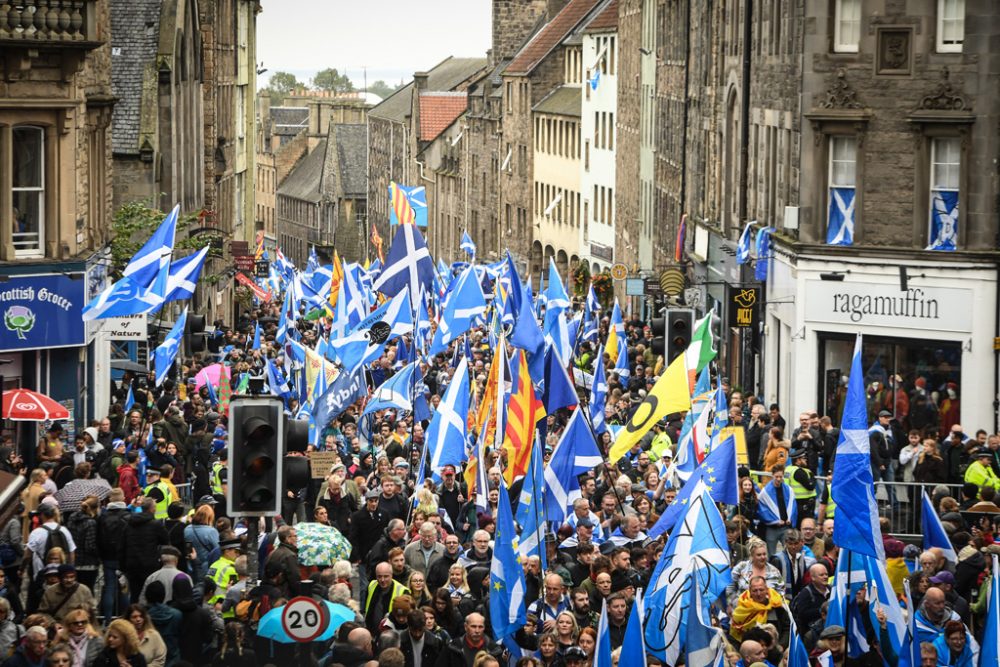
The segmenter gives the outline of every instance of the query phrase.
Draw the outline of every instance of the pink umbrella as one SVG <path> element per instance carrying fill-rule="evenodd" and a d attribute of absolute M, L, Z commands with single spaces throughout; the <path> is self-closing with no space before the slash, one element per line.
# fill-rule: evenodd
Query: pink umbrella
<path fill-rule="evenodd" d="M 211 384 L 214 388 L 220 386 L 220 377 L 223 371 L 223 364 L 216 363 L 204 368 L 196 374 L 195 379 L 196 390 L 207 384 Z"/>
<path fill-rule="evenodd" d="M 27 389 L 13 389 L 3 392 L 2 405 L 2 417 L 15 421 L 30 421 L 63 420 L 69 418 L 69 412 L 65 407 L 46 395 Z"/>

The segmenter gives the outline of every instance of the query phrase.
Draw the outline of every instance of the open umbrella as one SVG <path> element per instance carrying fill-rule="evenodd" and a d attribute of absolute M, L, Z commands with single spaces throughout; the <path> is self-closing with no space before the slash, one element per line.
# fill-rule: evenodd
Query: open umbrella
<path fill-rule="evenodd" d="M 32 421 L 61 420 L 69 418 L 69 412 L 65 407 L 46 395 L 27 389 L 11 389 L 3 392 L 2 407 L 2 417 L 15 421 Z"/>
<path fill-rule="evenodd" d="M 145 365 L 126 359 L 114 359 L 109 364 L 112 369 L 128 371 L 145 375 L 149 372 Z"/>
<path fill-rule="evenodd" d="M 215 363 L 204 368 L 196 374 L 195 378 L 196 390 L 207 384 L 211 384 L 214 388 L 220 386 L 220 378 L 223 368 L 223 364 Z"/>
<path fill-rule="evenodd" d="M 107 481 L 101 478 L 93 479 L 74 479 L 58 490 L 54 496 L 59 505 L 60 511 L 67 512 L 79 510 L 82 499 L 90 495 L 94 495 L 102 501 L 110 494 L 111 488 Z"/>
<path fill-rule="evenodd" d="M 260 618 L 257 629 L 257 636 L 282 643 L 295 643 L 285 630 L 281 621 L 284 605 L 271 609 Z M 346 606 L 323 600 L 322 602 L 329 612 L 330 622 L 319 637 L 313 641 L 329 641 L 343 623 L 355 620 L 355 613 Z"/>
<path fill-rule="evenodd" d="M 332 565 L 335 561 L 350 558 L 351 544 L 336 528 L 323 524 L 311 522 L 295 524 L 298 543 L 298 558 L 301 565 Z"/>

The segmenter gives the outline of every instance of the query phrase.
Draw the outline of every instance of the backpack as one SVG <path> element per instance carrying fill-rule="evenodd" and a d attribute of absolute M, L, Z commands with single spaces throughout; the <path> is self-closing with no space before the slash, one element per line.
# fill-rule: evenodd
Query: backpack
<path fill-rule="evenodd" d="M 259 621 L 261 617 L 271 609 L 271 599 L 269 594 L 254 590 L 250 592 L 246 599 L 242 599 L 236 604 L 234 612 L 236 620 L 246 623 L 255 623 Z"/>
<path fill-rule="evenodd" d="M 44 525 L 42 527 L 47 532 L 47 536 L 42 559 L 44 561 L 50 550 L 57 547 L 61 548 L 67 557 L 70 555 L 69 543 L 60 526 L 54 529 Z"/>

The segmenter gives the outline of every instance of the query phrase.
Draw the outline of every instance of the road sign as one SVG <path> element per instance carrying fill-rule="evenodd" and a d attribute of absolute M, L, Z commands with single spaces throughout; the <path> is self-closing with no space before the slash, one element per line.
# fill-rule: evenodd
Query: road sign
<path fill-rule="evenodd" d="M 645 280 L 641 278 L 630 278 L 626 280 L 626 296 L 643 296 L 645 293 L 645 286 L 646 288 Z"/>
<path fill-rule="evenodd" d="M 618 280 L 624 280 L 628 275 L 628 269 L 626 265 L 622 263 L 615 263 L 611 268 L 611 275 L 613 279 Z"/>
<path fill-rule="evenodd" d="M 108 318 L 100 320 L 100 331 L 110 340 L 147 340 L 147 313 L 128 316 Z"/>
<path fill-rule="evenodd" d="M 311 642 L 321 635 L 329 623 L 329 614 L 325 606 L 309 597 L 295 597 L 284 606 L 281 617 L 282 627 L 291 639 L 303 643 Z"/>

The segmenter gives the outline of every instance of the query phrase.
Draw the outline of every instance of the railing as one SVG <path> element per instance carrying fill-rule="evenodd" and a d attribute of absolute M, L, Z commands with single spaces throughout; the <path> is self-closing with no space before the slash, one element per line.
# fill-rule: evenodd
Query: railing
<path fill-rule="evenodd" d="M 23 46 L 38 45 L 91 46 L 97 44 L 96 24 L 97 0 L 0 0 L 0 42 L 17 43 Z"/>

